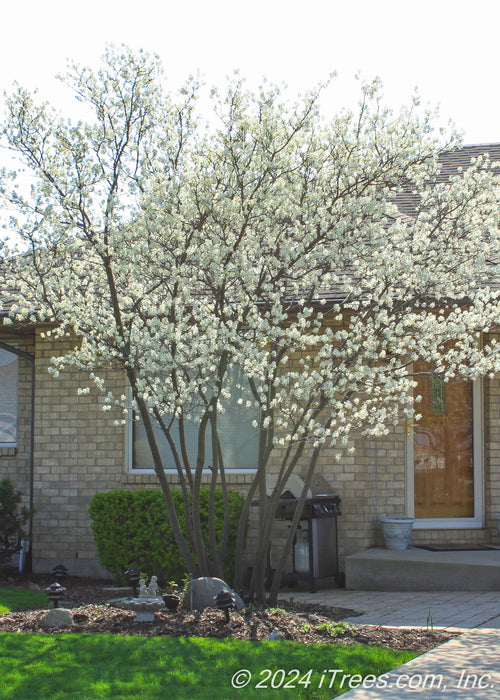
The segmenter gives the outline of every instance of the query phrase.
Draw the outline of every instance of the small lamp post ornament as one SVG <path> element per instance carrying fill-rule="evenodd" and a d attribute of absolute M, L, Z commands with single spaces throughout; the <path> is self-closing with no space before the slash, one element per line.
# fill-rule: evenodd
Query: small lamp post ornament
<path fill-rule="evenodd" d="M 60 583 L 66 578 L 68 574 L 68 570 L 64 565 L 60 564 L 53 568 L 52 573 L 56 579 L 58 583 Z"/>
<path fill-rule="evenodd" d="M 226 624 L 229 623 L 230 618 L 229 611 L 235 608 L 235 603 L 233 597 L 229 591 L 222 591 L 214 597 L 216 608 L 223 611 L 225 616 L 225 620 Z"/>
<path fill-rule="evenodd" d="M 138 597 L 138 586 L 140 579 L 140 571 L 135 567 L 131 567 L 125 571 L 124 574 L 129 584 L 133 590 L 134 597 Z"/>
<path fill-rule="evenodd" d="M 53 583 L 47 588 L 45 590 L 49 599 L 53 604 L 53 608 L 58 608 L 59 602 L 63 597 L 67 589 L 59 583 Z"/>

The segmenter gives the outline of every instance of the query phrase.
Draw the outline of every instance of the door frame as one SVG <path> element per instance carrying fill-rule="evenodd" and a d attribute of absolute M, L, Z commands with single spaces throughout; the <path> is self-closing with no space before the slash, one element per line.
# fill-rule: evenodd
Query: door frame
<path fill-rule="evenodd" d="M 483 384 L 481 379 L 472 381 L 473 446 L 474 486 L 474 516 L 465 518 L 415 518 L 414 529 L 476 529 L 484 527 L 484 423 Z M 414 517 L 414 429 L 410 421 L 409 430 L 405 431 L 406 448 L 405 452 L 406 474 L 406 510 L 408 517 Z"/>

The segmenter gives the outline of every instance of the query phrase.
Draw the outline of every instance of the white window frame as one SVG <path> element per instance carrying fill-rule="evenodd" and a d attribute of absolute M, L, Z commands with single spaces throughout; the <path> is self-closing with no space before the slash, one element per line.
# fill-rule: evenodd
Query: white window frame
<path fill-rule="evenodd" d="M 10 353 L 8 349 L 2 348 L 3 351 L 8 353 L 12 355 L 17 363 L 17 370 L 16 393 L 16 419 L 15 440 L 12 442 L 6 442 L 0 441 L 0 448 L 17 448 L 18 444 L 19 424 L 18 426 L 19 416 L 19 356 L 15 353 Z M 17 349 L 17 344 L 12 344 L 12 347 Z M 1 400 L 1 389 L 0 391 L 0 402 Z"/>
<path fill-rule="evenodd" d="M 483 386 L 482 380 L 474 380 L 472 384 L 473 443 L 473 461 L 474 473 L 473 477 L 474 491 L 474 516 L 466 518 L 415 518 L 414 530 L 437 529 L 476 529 L 484 527 L 484 423 Z M 414 428 L 410 427 L 409 434 L 406 438 L 406 510 L 408 517 L 414 517 Z"/>

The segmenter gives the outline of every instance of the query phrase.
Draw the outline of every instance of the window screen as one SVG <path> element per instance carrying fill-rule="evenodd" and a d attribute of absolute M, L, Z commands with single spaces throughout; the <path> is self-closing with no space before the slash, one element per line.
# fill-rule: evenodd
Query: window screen
<path fill-rule="evenodd" d="M 17 437 L 17 419 L 18 397 L 18 357 L 14 354 L 3 349 L 0 349 L 0 445 L 16 445 Z"/>
<path fill-rule="evenodd" d="M 257 469 L 259 432 L 251 423 L 259 418 L 259 410 L 255 405 L 247 380 L 238 368 L 232 368 L 229 374 L 229 381 L 232 386 L 231 396 L 221 400 L 224 411 L 218 415 L 218 433 L 226 469 Z M 133 434 L 133 469 L 154 469 L 153 460 L 142 422 L 134 421 L 132 426 Z M 197 444 L 199 423 L 185 421 L 185 429 L 187 451 L 192 468 L 196 466 Z M 155 427 L 156 437 L 162 455 L 165 468 L 175 468 L 173 457 L 167 441 L 160 428 Z M 212 446 L 209 426 L 206 433 L 205 468 L 212 464 Z M 180 455 L 178 431 L 176 426 L 171 432 Z M 237 385 L 243 386 L 243 390 L 233 388 Z M 244 399 L 240 404 L 237 399 Z"/>

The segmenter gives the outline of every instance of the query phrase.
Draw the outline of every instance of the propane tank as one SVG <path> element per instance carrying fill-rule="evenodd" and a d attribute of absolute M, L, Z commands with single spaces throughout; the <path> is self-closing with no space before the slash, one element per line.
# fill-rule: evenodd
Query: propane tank
<path fill-rule="evenodd" d="M 302 532 L 302 538 L 297 541 L 294 548 L 295 570 L 298 573 L 309 573 L 309 545 L 307 537 L 307 532 Z"/>

